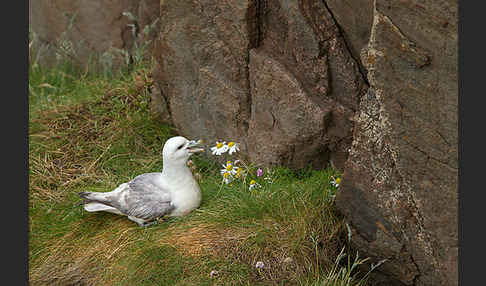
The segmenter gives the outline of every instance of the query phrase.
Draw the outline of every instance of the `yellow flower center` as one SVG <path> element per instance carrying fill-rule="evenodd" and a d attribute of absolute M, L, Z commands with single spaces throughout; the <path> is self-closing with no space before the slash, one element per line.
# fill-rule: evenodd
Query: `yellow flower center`
<path fill-rule="evenodd" d="M 223 174 L 223 176 L 224 178 L 228 178 L 230 174 L 226 172 Z"/>
<path fill-rule="evenodd" d="M 239 167 L 237 168 L 237 172 L 236 176 L 239 177 L 241 174 L 241 170 L 243 169 Z"/>
<path fill-rule="evenodd" d="M 235 145 L 235 142 L 229 142 L 228 145 L 228 147 L 233 147 L 231 146 Z"/>
<path fill-rule="evenodd" d="M 250 185 L 255 185 L 256 183 L 256 181 L 255 180 L 251 180 L 250 183 Z"/>
<path fill-rule="evenodd" d="M 218 142 L 216 146 L 218 149 L 223 147 L 223 143 Z"/>
<path fill-rule="evenodd" d="M 230 164 L 227 164 L 226 169 L 227 171 L 231 171 L 233 168 L 234 167 Z"/>
<path fill-rule="evenodd" d="M 342 179 L 338 178 L 335 180 L 336 184 L 340 184 L 341 180 Z"/>

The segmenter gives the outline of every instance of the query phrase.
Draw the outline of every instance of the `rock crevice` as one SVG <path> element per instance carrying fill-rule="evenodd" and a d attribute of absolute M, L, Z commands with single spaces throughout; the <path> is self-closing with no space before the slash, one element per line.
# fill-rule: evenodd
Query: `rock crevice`
<path fill-rule="evenodd" d="M 359 57 L 356 57 L 351 49 L 347 39 L 344 37 L 344 33 L 342 28 L 334 15 L 333 11 L 330 9 L 328 4 L 326 0 L 322 0 L 322 1 L 336 26 L 340 37 L 343 37 L 343 42 L 346 49 L 351 58 L 357 63 L 358 69 L 361 75 L 363 80 L 366 84 L 369 87 L 369 83 L 365 71 L 360 63 Z"/>

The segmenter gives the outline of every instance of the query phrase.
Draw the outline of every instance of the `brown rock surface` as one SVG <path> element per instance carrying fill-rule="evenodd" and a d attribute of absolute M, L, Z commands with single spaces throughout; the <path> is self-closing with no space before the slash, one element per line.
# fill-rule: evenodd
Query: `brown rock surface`
<path fill-rule="evenodd" d="M 250 124 L 248 134 L 249 155 L 253 161 L 267 164 L 284 165 L 302 169 L 310 164 L 316 168 L 321 168 L 330 163 L 339 169 L 343 168 L 352 138 L 352 124 L 350 120 L 357 108 L 359 98 L 367 88 L 360 74 L 356 64 L 352 59 L 338 30 L 329 12 L 321 1 L 267 1 L 264 24 L 262 28 L 263 34 L 259 47 L 250 52 L 250 76 L 252 103 Z"/>
<path fill-rule="evenodd" d="M 217 1 L 185 1 L 164 1 L 161 5 L 161 30 L 157 47 L 154 52 L 158 72 L 154 77 L 168 105 L 172 122 L 179 132 L 193 138 L 203 138 L 207 143 L 219 139 L 240 141 L 244 150 L 246 146 L 245 137 L 249 114 L 248 71 L 247 67 L 248 57 L 248 39 L 246 27 L 246 15 L 248 3 L 244 1 L 221 2 Z"/>
<path fill-rule="evenodd" d="M 368 43 L 370 35 L 373 18 L 374 0 L 326 0 L 325 2 L 335 20 L 339 26 L 348 47 L 354 58 L 359 62 L 361 51 Z M 362 70 L 364 68 L 361 64 Z"/>
<path fill-rule="evenodd" d="M 187 1 L 165 2 L 161 5 L 161 28 L 160 41 L 155 52 L 157 64 L 157 77 L 162 97 L 166 99 L 173 123 L 181 133 L 211 141 L 218 139 L 238 140 L 254 162 L 267 165 L 282 164 L 295 168 L 300 168 L 312 163 L 314 167 L 322 167 L 330 163 L 342 170 L 352 138 L 352 124 L 350 120 L 358 106 L 359 97 L 365 92 L 367 87 L 338 30 L 330 13 L 321 1 L 251 1 L 235 4 L 207 0 L 191 2 Z"/>
<path fill-rule="evenodd" d="M 370 39 L 362 63 L 367 66 L 370 90 L 360 103 L 360 111 L 356 118 L 353 146 L 346 164 L 342 183 L 337 200 L 338 207 L 350 220 L 354 233 L 352 241 L 364 255 L 372 256 L 377 260 L 387 257 L 388 261 L 379 270 L 406 285 L 458 285 L 457 261 L 458 250 L 457 213 L 457 170 L 458 166 L 457 149 L 457 1 L 394 1 L 376 0 L 376 7 Z"/>
<path fill-rule="evenodd" d="M 335 104 L 330 100 L 323 100 L 323 104 L 318 104 L 308 97 L 298 80 L 282 65 L 278 61 L 273 60 L 264 53 L 258 53 L 253 49 L 250 53 L 250 75 L 252 90 L 252 111 L 248 136 L 249 146 L 249 154 L 252 161 L 262 162 L 279 165 L 292 165 L 297 168 L 303 168 L 309 163 L 316 167 L 321 167 L 329 161 L 329 152 L 328 147 L 330 139 L 325 132 L 331 127 L 331 113 Z M 350 124 L 346 130 L 352 129 Z"/>

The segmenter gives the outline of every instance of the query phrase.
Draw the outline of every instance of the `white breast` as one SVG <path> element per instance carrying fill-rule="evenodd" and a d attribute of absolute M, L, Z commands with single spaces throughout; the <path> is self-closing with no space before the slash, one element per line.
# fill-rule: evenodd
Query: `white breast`
<path fill-rule="evenodd" d="M 185 215 L 200 206 L 201 200 L 201 194 L 200 189 L 197 183 L 193 180 L 189 183 L 177 190 L 173 190 L 175 191 L 171 194 L 172 198 L 171 203 L 175 208 L 169 216 L 180 216 Z"/>
<path fill-rule="evenodd" d="M 201 201 L 202 197 L 200 189 L 197 183 L 188 169 L 182 174 L 180 173 L 176 176 L 161 176 L 161 184 L 163 188 L 169 190 L 171 197 L 171 203 L 174 207 L 173 211 L 168 216 L 181 216 L 187 214 L 196 208 L 200 206 Z"/>

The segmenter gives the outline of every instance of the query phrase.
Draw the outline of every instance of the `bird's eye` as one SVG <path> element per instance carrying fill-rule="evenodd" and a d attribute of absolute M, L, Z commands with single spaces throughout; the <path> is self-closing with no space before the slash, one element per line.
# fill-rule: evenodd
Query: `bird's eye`
<path fill-rule="evenodd" d="M 184 145 L 181 145 L 176 149 L 180 150 Z"/>

